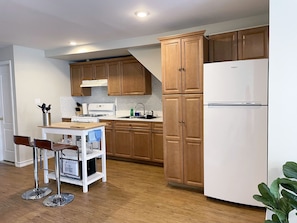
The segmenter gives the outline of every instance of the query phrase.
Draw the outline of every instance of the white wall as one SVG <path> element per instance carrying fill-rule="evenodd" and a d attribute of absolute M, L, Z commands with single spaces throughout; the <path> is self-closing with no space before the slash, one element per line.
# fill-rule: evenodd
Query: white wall
<path fill-rule="evenodd" d="M 296 88 L 297 80 L 296 58 L 297 47 L 296 43 L 297 35 L 297 28 L 295 24 L 296 18 L 297 1 L 293 0 L 270 0 L 270 40 L 269 87 L 269 125 L 268 148 L 268 174 L 269 184 L 277 177 L 282 175 L 282 165 L 287 161 L 293 161 L 297 162 L 297 86 Z M 295 215 L 293 219 L 297 219 Z"/>
<path fill-rule="evenodd" d="M 51 112 L 52 116 L 52 122 L 57 122 L 61 121 L 60 96 L 70 96 L 70 88 L 69 79 L 70 75 L 69 66 L 67 62 L 59 60 L 46 58 L 43 51 L 19 46 L 13 46 L 14 67 L 16 102 L 16 110 L 17 126 L 16 133 L 20 135 L 28 135 L 32 137 L 41 138 L 41 129 L 37 127 L 43 124 L 42 119 L 42 113 L 40 108 L 35 103 L 35 99 L 40 99 L 42 103 L 51 104 L 52 108 Z M 23 150 L 17 152 L 19 152 L 18 160 L 16 160 L 16 166 L 22 166 L 32 160 L 32 150 Z"/>

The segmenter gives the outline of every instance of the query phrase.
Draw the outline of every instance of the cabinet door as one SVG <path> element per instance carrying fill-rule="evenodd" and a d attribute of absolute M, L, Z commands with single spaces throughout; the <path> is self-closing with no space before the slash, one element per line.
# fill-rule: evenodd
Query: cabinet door
<path fill-rule="evenodd" d="M 94 79 L 107 79 L 106 63 L 95 63 L 97 64 L 93 64 L 94 75 Z"/>
<path fill-rule="evenodd" d="M 159 123 L 155 122 L 153 123 L 152 124 L 152 161 L 154 162 L 163 163 L 164 158 L 163 143 L 163 123 Z"/>
<path fill-rule="evenodd" d="M 182 70 L 182 93 L 203 93 L 203 66 L 204 60 L 203 51 L 204 39 L 203 35 L 194 36 L 186 37 L 182 39 Z"/>
<path fill-rule="evenodd" d="M 152 132 L 152 161 L 154 162 L 163 163 L 164 156 L 163 153 L 164 153 L 163 148 L 163 132 Z"/>
<path fill-rule="evenodd" d="M 268 42 L 268 26 L 264 27 L 262 27 L 238 31 L 238 59 L 240 60 L 247 59 L 268 58 L 269 45 Z"/>
<path fill-rule="evenodd" d="M 86 65 L 82 65 L 82 80 L 93 80 L 94 78 L 93 72 L 93 68 L 92 64 L 84 64 Z"/>
<path fill-rule="evenodd" d="M 82 70 L 81 66 L 70 66 L 70 71 L 71 69 L 70 75 L 71 93 L 72 96 L 90 96 L 91 94 L 91 88 L 81 88 L 80 86 L 82 82 Z"/>
<path fill-rule="evenodd" d="M 146 82 L 145 71 L 143 65 L 141 64 L 136 60 L 129 60 L 125 61 L 126 60 L 122 61 L 122 95 L 142 95 L 146 94 Z"/>
<path fill-rule="evenodd" d="M 120 70 L 120 63 L 118 62 L 110 62 L 107 64 L 108 82 L 108 95 L 121 95 L 122 90 L 121 89 L 121 82 L 122 76 Z"/>
<path fill-rule="evenodd" d="M 107 129 L 106 127 L 105 131 L 106 141 L 106 154 L 108 155 L 112 155 L 114 154 L 113 147 L 113 130 L 111 129 Z"/>
<path fill-rule="evenodd" d="M 113 125 L 113 121 L 105 120 L 100 120 L 100 122 L 102 122 L 106 123 L 105 130 L 106 146 L 106 154 L 109 155 L 114 155 L 114 151 L 113 151 L 114 146 L 114 142 Z"/>
<path fill-rule="evenodd" d="M 131 148 L 132 144 L 131 141 L 131 137 L 130 130 L 118 129 L 115 128 L 114 133 L 115 140 L 114 143 L 114 154 L 119 157 L 131 158 Z"/>
<path fill-rule="evenodd" d="M 131 131 L 132 137 L 132 158 L 138 159 L 141 160 L 148 160 L 149 162 L 151 155 L 151 132 L 148 130 L 142 130 L 144 131 L 138 130 L 133 130 Z"/>
<path fill-rule="evenodd" d="M 165 40 L 161 42 L 161 48 L 162 70 L 162 88 L 163 94 L 168 94 L 181 93 L 181 40 L 179 39 L 171 39 L 169 40 Z"/>
<path fill-rule="evenodd" d="M 183 116 L 183 136 L 184 158 L 183 162 L 184 164 L 184 172 L 183 170 L 184 178 L 184 183 L 193 186 L 203 186 L 203 149 L 202 145 L 203 135 L 203 96 L 195 94 L 189 94 L 182 96 Z"/>
<path fill-rule="evenodd" d="M 183 158 L 182 135 L 182 112 L 181 95 L 163 95 L 163 114 L 164 132 L 163 130 L 164 136 L 163 138 L 164 142 L 164 166 L 165 178 L 169 181 L 180 183 L 183 183 Z"/>
<path fill-rule="evenodd" d="M 230 33 L 226 33 L 209 36 L 209 61 L 211 62 L 215 62 L 228 61 L 237 60 L 237 32 L 228 32 Z"/>

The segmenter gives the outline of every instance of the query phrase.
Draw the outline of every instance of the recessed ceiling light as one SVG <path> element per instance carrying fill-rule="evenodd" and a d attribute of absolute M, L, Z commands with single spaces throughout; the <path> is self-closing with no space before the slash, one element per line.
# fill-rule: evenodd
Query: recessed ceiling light
<path fill-rule="evenodd" d="M 70 41 L 69 44 L 72 46 L 76 46 L 78 44 L 74 41 Z"/>
<path fill-rule="evenodd" d="M 135 12 L 135 15 L 138 17 L 145 17 L 149 15 L 149 12 L 147 11 L 139 11 Z"/>

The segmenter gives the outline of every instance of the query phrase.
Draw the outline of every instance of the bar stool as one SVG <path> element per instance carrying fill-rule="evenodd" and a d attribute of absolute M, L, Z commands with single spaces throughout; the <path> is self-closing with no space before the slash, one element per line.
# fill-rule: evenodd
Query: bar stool
<path fill-rule="evenodd" d="M 33 200 L 42 198 L 48 195 L 53 191 L 47 187 L 39 187 L 38 170 L 38 154 L 37 149 L 33 144 L 28 136 L 22 136 L 14 135 L 14 143 L 17 145 L 22 145 L 30 147 L 34 148 L 33 149 L 33 154 L 34 174 L 34 178 L 35 188 L 27 191 L 26 192 L 22 194 L 22 198 L 26 200 Z"/>
<path fill-rule="evenodd" d="M 77 150 L 79 148 L 76 146 L 66 144 L 54 143 L 51 140 L 34 139 L 34 145 L 39 148 L 41 149 L 45 149 L 49 150 L 54 151 L 55 159 L 55 175 L 57 187 L 57 194 L 52 195 L 46 198 L 42 203 L 46 206 L 52 207 L 63 206 L 69 203 L 74 200 L 74 195 L 69 193 L 61 193 L 60 171 L 60 152 L 65 149 Z"/>

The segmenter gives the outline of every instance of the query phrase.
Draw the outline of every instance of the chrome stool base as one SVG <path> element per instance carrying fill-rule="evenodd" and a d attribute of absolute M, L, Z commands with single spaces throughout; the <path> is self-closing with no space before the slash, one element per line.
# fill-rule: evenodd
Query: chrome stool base
<path fill-rule="evenodd" d="M 40 188 L 36 188 L 29 190 L 22 194 L 22 198 L 26 200 L 33 200 L 40 199 L 48 195 L 52 192 L 52 190 L 46 187 L 38 187 Z"/>
<path fill-rule="evenodd" d="M 63 206 L 73 201 L 74 197 L 74 195 L 69 193 L 61 193 L 59 196 L 58 194 L 52 195 L 46 198 L 43 202 L 44 205 L 50 207 L 54 207 Z"/>

